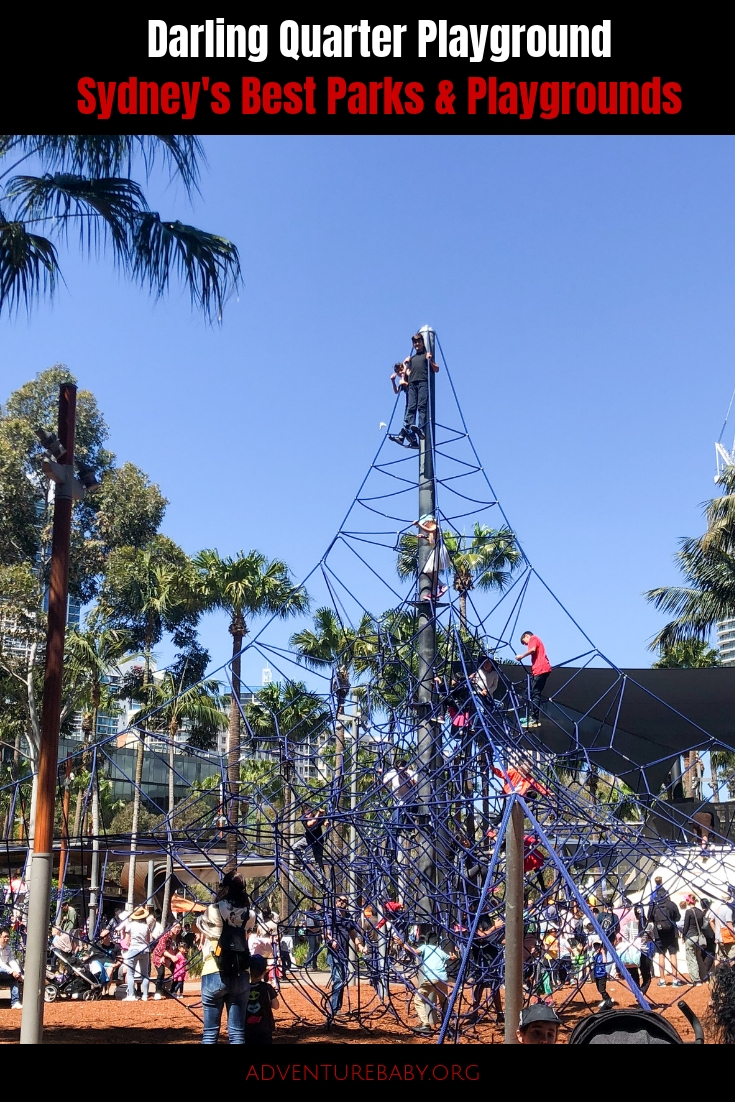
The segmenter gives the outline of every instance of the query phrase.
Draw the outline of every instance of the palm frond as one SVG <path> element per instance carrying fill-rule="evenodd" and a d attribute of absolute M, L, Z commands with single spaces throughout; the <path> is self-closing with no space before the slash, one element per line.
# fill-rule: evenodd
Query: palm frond
<path fill-rule="evenodd" d="M 192 560 L 198 575 L 198 586 L 202 604 L 206 608 L 218 608 L 236 615 L 246 612 L 253 614 L 265 612 L 285 618 L 308 608 L 309 598 L 304 588 L 294 585 L 288 566 L 280 560 L 268 560 L 261 552 L 251 551 L 246 555 L 241 552 L 234 557 L 221 557 L 215 549 L 200 551 Z"/>
<path fill-rule="evenodd" d="M 55 245 L 45 237 L 30 232 L 22 221 L 7 221 L 0 213 L 0 312 L 5 308 L 11 314 L 22 305 L 29 310 L 34 300 L 47 293 L 52 295 L 61 276 Z"/>
<path fill-rule="evenodd" d="M 18 203 L 20 217 L 27 221 L 41 221 L 52 219 L 56 229 L 66 236 L 73 223 L 78 227 L 81 244 L 97 248 L 108 234 L 118 257 L 126 261 L 133 247 L 133 236 L 136 219 L 146 211 L 147 204 L 140 186 L 131 179 L 112 177 L 94 178 L 62 173 L 41 176 L 16 176 L 10 181 L 7 194 L 9 199 Z"/>
<path fill-rule="evenodd" d="M 193 305 L 202 309 L 206 316 L 220 320 L 225 302 L 241 283 L 241 268 L 237 247 L 225 238 L 176 221 L 164 223 L 158 214 L 148 211 L 137 216 L 132 238 L 131 261 L 133 274 L 143 286 L 159 297 L 167 290 L 172 273 L 178 274 L 188 286 Z"/>
<path fill-rule="evenodd" d="M 147 178 L 160 160 L 171 174 L 180 178 L 188 193 L 196 190 L 199 177 L 199 163 L 205 159 L 199 139 L 191 135 L 88 135 L 0 135 L 0 158 L 12 152 L 22 155 L 41 157 L 49 169 L 93 177 L 130 176 L 134 160 L 140 157 Z"/>

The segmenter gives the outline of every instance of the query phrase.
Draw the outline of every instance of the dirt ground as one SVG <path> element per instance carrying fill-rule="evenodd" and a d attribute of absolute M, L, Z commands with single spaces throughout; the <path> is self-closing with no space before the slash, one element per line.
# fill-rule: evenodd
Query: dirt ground
<path fill-rule="evenodd" d="M 187 984 L 188 992 L 181 1001 L 170 999 L 132 1004 L 109 998 L 90 1003 L 71 1001 L 48 1004 L 45 1008 L 45 1044 L 193 1044 L 201 1042 L 201 1010 L 195 984 Z M 392 992 L 397 1016 L 378 1002 L 372 989 L 364 984 L 358 989 L 351 988 L 341 1017 L 327 1031 L 323 1006 L 324 989 L 307 984 L 289 982 L 281 986 L 281 1008 L 276 1012 L 277 1026 L 274 1044 L 307 1044 L 311 1043 L 404 1045 L 435 1044 L 436 1036 L 416 1036 L 411 1027 L 419 1023 L 403 990 Z M 667 1008 L 665 1014 L 685 1041 L 693 1041 L 692 1030 L 675 1004 L 683 997 L 704 1023 L 708 999 L 708 988 L 658 988 L 654 982 L 648 994 Z M 560 1012 L 564 1024 L 558 1041 L 564 1044 L 573 1026 L 596 1007 L 599 997 L 593 984 L 587 984 Z M 490 1022 L 466 1027 L 459 1044 L 500 1044 L 503 1040 L 502 1028 Z M 0 1045 L 19 1042 L 21 1012 L 11 1010 L 7 1001 L 0 1002 Z M 633 1006 L 634 1000 L 621 983 L 613 982 L 607 987 L 617 1006 Z M 568 999 L 570 989 L 563 989 L 554 996 L 557 1005 Z M 326 977 L 317 975 L 316 982 L 323 984 Z M 227 1042 L 223 1023 L 222 1042 Z"/>

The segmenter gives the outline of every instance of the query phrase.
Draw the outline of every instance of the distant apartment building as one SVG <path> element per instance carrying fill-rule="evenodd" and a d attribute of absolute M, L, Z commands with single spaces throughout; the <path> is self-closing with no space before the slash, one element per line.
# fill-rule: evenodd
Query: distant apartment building
<path fill-rule="evenodd" d="M 729 617 L 729 618 L 719 621 L 717 625 L 717 631 L 718 649 L 722 666 L 735 666 L 735 617 Z"/>

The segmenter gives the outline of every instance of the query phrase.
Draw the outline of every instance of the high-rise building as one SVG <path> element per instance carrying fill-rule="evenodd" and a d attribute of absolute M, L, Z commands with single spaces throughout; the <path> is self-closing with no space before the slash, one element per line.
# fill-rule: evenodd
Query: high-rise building
<path fill-rule="evenodd" d="M 735 617 L 730 617 L 717 623 L 717 632 L 718 648 L 722 666 L 735 666 Z"/>

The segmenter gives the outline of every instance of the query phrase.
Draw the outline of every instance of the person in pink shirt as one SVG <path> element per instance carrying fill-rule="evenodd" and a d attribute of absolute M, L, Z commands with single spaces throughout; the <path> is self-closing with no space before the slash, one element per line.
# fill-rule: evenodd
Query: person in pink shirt
<path fill-rule="evenodd" d="M 516 656 L 517 661 L 521 661 L 526 657 L 530 656 L 532 660 L 530 697 L 532 714 L 532 718 L 529 726 L 535 727 L 540 726 L 540 707 L 542 699 L 542 693 L 551 670 L 551 666 L 548 659 L 544 645 L 540 638 L 532 632 L 526 631 L 521 636 L 521 644 L 527 648 L 523 653 Z"/>

